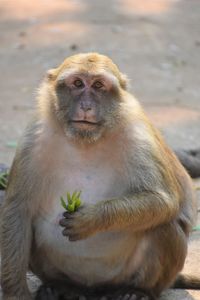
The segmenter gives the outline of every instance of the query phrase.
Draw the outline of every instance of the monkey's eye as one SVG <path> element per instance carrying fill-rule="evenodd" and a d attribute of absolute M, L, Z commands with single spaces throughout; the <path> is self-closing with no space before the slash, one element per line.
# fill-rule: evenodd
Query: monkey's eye
<path fill-rule="evenodd" d="M 74 86 L 78 88 L 80 88 L 84 87 L 84 83 L 79 79 L 78 79 L 74 81 Z"/>
<path fill-rule="evenodd" d="M 99 89 L 103 87 L 103 84 L 99 81 L 95 81 L 97 82 L 94 82 L 92 86 L 96 89 Z"/>

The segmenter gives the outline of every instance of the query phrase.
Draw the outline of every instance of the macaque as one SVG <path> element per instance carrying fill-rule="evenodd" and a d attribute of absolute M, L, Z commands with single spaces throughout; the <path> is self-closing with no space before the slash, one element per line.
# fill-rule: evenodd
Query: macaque
<path fill-rule="evenodd" d="M 196 217 L 196 204 L 191 179 L 176 157 L 164 142 L 160 134 L 153 126 L 146 116 L 137 100 L 127 90 L 127 78 L 108 57 L 95 53 L 76 55 L 68 58 L 57 68 L 49 71 L 39 90 L 36 113 L 26 130 L 17 150 L 10 174 L 6 197 L 1 216 L 1 252 L 2 256 L 1 279 L 4 300 L 32 300 L 26 281 L 26 273 L 29 269 L 40 278 L 43 284 L 38 291 L 36 299 L 94 299 L 116 299 L 123 300 L 156 299 L 162 291 L 172 285 L 183 266 L 186 257 L 188 236 Z M 65 212 L 60 202 L 60 196 L 82 190 L 81 196 L 82 204 L 74 213 Z"/>

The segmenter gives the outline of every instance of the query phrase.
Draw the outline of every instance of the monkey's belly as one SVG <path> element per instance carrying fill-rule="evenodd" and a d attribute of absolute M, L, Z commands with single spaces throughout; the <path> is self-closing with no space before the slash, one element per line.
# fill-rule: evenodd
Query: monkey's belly
<path fill-rule="evenodd" d="M 36 243 L 40 248 L 44 250 L 47 255 L 48 262 L 57 268 L 58 271 L 63 273 L 71 279 L 82 284 L 89 286 L 96 284 L 107 283 L 117 283 L 131 277 L 140 265 L 147 247 L 147 242 L 143 239 L 138 241 L 137 237 L 135 237 L 127 231 L 121 232 L 113 231 L 98 234 L 90 238 L 83 240 L 74 242 L 70 242 L 67 238 L 62 235 L 62 228 L 57 224 L 51 223 L 44 219 L 39 219 L 37 222 L 41 224 L 36 228 L 40 228 L 40 232 L 36 232 Z"/>

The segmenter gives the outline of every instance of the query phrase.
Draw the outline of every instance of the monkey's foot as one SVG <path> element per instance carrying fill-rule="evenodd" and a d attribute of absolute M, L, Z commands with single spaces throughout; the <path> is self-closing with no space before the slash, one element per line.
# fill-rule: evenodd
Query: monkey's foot
<path fill-rule="evenodd" d="M 154 296 L 148 295 L 144 292 L 140 291 L 132 291 L 129 293 L 127 292 L 126 294 L 120 295 L 116 297 L 116 296 L 111 299 L 113 300 L 155 300 Z"/>
<path fill-rule="evenodd" d="M 44 285 L 42 285 L 38 290 L 36 295 L 35 300 L 60 300 L 62 299 L 59 294 L 58 290 L 48 286 Z"/>
<path fill-rule="evenodd" d="M 35 300 L 88 300 L 88 299 L 88 298 L 82 295 L 76 294 L 70 291 L 71 292 L 67 292 L 65 288 L 59 287 L 55 288 L 51 286 L 47 285 L 42 285 L 38 290 L 36 295 Z M 89 299 L 89 300 L 97 300 L 97 298 L 93 299 Z"/>

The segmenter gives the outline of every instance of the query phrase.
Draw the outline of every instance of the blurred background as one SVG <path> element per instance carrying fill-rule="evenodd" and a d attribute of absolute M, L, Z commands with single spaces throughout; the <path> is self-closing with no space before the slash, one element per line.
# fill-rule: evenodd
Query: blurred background
<path fill-rule="evenodd" d="M 121 71 L 127 74 L 130 79 L 130 89 L 141 102 L 154 124 L 160 128 L 167 141 L 172 148 L 194 149 L 200 147 L 200 0 L 33 0 L 0 0 L 0 128 L 0 162 L 10 165 L 14 155 L 17 142 L 34 110 L 35 104 L 35 98 L 39 84 L 48 69 L 58 66 L 67 56 L 82 52 L 96 51 L 110 56 L 119 67 Z M 185 267 L 186 273 L 200 275 L 200 235 L 198 231 L 192 235 Z M 161 298 L 165 299 L 188 300 L 200 299 L 200 291 L 168 291 Z"/>
<path fill-rule="evenodd" d="M 130 79 L 131 90 L 142 103 L 153 122 L 162 130 L 169 144 L 174 147 L 188 148 L 200 146 L 200 0 L 37 0 L 33 1 L 25 0 L 0 0 L 0 92 L 0 162 L 10 164 L 13 158 L 16 144 L 33 112 L 37 88 L 47 70 L 60 64 L 65 57 L 80 52 L 96 51 L 109 56 L 116 62 L 122 71 L 127 74 Z"/>

